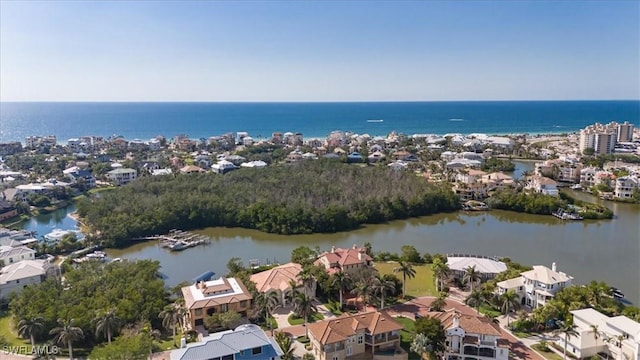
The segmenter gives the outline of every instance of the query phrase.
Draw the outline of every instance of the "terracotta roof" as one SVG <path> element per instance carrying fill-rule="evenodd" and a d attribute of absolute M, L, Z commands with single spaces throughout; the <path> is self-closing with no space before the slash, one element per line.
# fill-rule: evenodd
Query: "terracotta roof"
<path fill-rule="evenodd" d="M 442 324 L 445 329 L 450 329 L 454 327 L 454 318 L 459 315 L 459 327 L 463 329 L 468 334 L 480 334 L 497 336 L 501 336 L 501 334 L 497 324 L 494 324 L 491 320 L 487 318 L 469 315 L 464 315 L 460 314 L 455 311 L 447 311 L 443 312 L 430 312 L 425 315 L 436 318 L 441 321 Z"/>
<path fill-rule="evenodd" d="M 354 247 L 346 249 L 338 248 L 334 248 L 329 252 L 325 252 L 319 256 L 320 258 L 325 257 L 330 264 L 339 264 L 340 266 L 349 265 L 362 264 L 373 260 L 370 256 L 366 254 L 364 248 L 359 248 L 354 245 Z"/>
<path fill-rule="evenodd" d="M 302 270 L 302 265 L 295 263 L 288 263 L 251 275 L 250 280 L 254 282 L 258 291 L 264 293 L 273 290 L 284 291 L 289 289 L 289 284 L 292 279 L 298 284 L 302 284 L 301 283 L 297 276 Z"/>
<path fill-rule="evenodd" d="M 346 314 L 336 319 L 327 320 L 307 325 L 309 333 L 319 342 L 324 345 L 347 340 L 349 337 L 357 335 L 358 331 L 364 329 L 366 334 L 375 335 L 403 329 L 403 326 L 397 322 L 386 313 L 376 312 L 363 313 L 350 315 Z"/>

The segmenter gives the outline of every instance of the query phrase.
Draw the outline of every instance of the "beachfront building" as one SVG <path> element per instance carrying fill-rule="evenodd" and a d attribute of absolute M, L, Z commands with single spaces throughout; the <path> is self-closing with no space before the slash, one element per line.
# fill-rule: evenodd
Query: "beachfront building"
<path fill-rule="evenodd" d="M 16 262 L 0 268 L 0 300 L 5 300 L 9 298 L 12 293 L 19 293 L 27 286 L 33 284 L 38 284 L 44 281 L 49 277 L 53 277 L 60 276 L 60 271 L 58 267 L 45 260 L 35 260 L 31 259 Z"/>
<path fill-rule="evenodd" d="M 463 315 L 454 310 L 442 312 L 429 312 L 424 315 L 438 319 L 444 327 L 446 336 L 444 360 L 486 360 L 490 359 L 505 360 L 509 358 L 509 342 L 501 336 L 501 332 L 498 325 L 494 323 L 488 318 L 470 315 Z"/>
<path fill-rule="evenodd" d="M 204 318 L 215 313 L 234 311 L 246 317 L 247 311 L 251 308 L 252 300 L 252 296 L 240 279 L 234 278 L 220 278 L 220 279 L 209 281 L 200 281 L 188 286 L 182 288 L 182 293 L 185 300 L 185 305 L 188 311 L 189 324 L 191 329 L 203 328 L 204 322 Z"/>
<path fill-rule="evenodd" d="M 115 185 L 119 186 L 127 184 L 132 181 L 136 179 L 137 175 L 137 171 L 135 169 L 125 168 L 120 167 L 110 171 L 107 174 L 107 178 L 109 178 Z"/>
<path fill-rule="evenodd" d="M 532 308 L 542 307 L 560 290 L 571 285 L 573 277 L 559 271 L 558 273 L 556 263 L 553 263 L 551 269 L 542 265 L 534 265 L 533 270 L 522 272 L 520 277 L 507 280 L 497 283 L 497 291 L 500 296 L 510 290 L 512 290 L 519 296 L 520 304 Z"/>
<path fill-rule="evenodd" d="M 280 358 L 283 354 L 282 350 L 273 338 L 269 338 L 259 326 L 252 324 L 239 325 L 236 329 L 214 333 L 204 337 L 200 341 L 187 344 L 183 339 L 181 348 L 176 350 L 172 350 L 170 354 L 170 360 L 275 360 Z"/>
<path fill-rule="evenodd" d="M 597 355 L 604 359 L 627 360 L 640 360 L 640 323 L 625 316 L 610 317 L 590 308 L 571 311 L 578 335 L 567 338 L 567 352 L 579 359 L 586 359 Z M 564 348 L 564 337 L 560 336 L 556 341 L 560 347 Z"/>
<path fill-rule="evenodd" d="M 323 266 L 330 275 L 337 272 L 346 271 L 354 271 L 358 269 L 372 265 L 373 260 L 366 252 L 366 248 L 360 248 L 354 244 L 352 248 L 343 249 L 332 246 L 331 251 L 322 253 L 315 262 L 315 265 Z"/>
<path fill-rule="evenodd" d="M 607 124 L 602 124 L 598 123 L 591 125 L 580 131 L 579 149 L 583 154 L 586 149 L 593 149 L 595 154 L 608 154 L 613 152 L 617 142 L 632 142 L 634 125 L 627 122 L 621 124 L 614 122 Z"/>
<path fill-rule="evenodd" d="M 505 263 L 494 258 L 473 255 L 459 254 L 452 254 L 447 256 L 447 264 L 452 273 L 453 277 L 462 280 L 468 268 L 473 267 L 480 275 L 482 282 L 495 278 L 496 275 L 508 269 Z"/>
<path fill-rule="evenodd" d="M 302 270 L 302 265 L 295 263 L 288 263 L 251 275 L 250 280 L 256 284 L 257 291 L 261 293 L 266 293 L 274 291 L 278 294 L 280 301 L 283 306 L 287 306 L 286 293 L 291 290 L 292 283 L 295 283 L 299 291 L 304 293 L 312 298 L 315 298 L 316 292 L 316 281 L 312 278 L 310 284 L 303 284 L 298 275 Z"/>
<path fill-rule="evenodd" d="M 318 322 L 306 325 L 313 355 L 318 360 L 370 359 L 377 360 L 406 360 L 409 356 L 400 346 L 400 332 L 404 327 L 384 312 L 367 312 L 341 316 L 337 318 Z"/>

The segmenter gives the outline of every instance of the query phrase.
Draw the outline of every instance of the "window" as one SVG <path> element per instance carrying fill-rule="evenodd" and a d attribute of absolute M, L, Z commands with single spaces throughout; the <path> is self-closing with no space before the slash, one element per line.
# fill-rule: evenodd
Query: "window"
<path fill-rule="evenodd" d="M 247 307 L 247 300 L 244 300 L 240 302 L 240 307 L 243 308 Z"/>
<path fill-rule="evenodd" d="M 16 284 L 19 284 L 20 282 L 20 280 L 16 280 Z"/>
<path fill-rule="evenodd" d="M 232 353 L 231 355 L 226 355 L 221 358 L 221 360 L 233 360 L 234 357 Z"/>
<path fill-rule="evenodd" d="M 201 316 L 202 314 L 202 309 L 196 309 L 194 313 L 195 313 L 195 316 Z"/>
<path fill-rule="evenodd" d="M 346 354 L 347 356 L 351 356 L 353 354 L 352 347 L 353 346 L 348 346 L 346 350 Z"/>
<path fill-rule="evenodd" d="M 257 347 L 252 349 L 252 354 L 253 356 L 258 355 L 262 353 L 262 347 Z"/>
<path fill-rule="evenodd" d="M 363 342 L 364 337 L 363 336 L 361 333 L 359 336 L 358 334 L 357 342 L 358 344 L 362 344 Z"/>
<path fill-rule="evenodd" d="M 221 312 L 227 312 L 228 310 L 228 304 L 222 304 L 221 307 Z"/>
<path fill-rule="evenodd" d="M 333 356 L 332 360 L 338 360 L 338 357 L 337 356 Z"/>

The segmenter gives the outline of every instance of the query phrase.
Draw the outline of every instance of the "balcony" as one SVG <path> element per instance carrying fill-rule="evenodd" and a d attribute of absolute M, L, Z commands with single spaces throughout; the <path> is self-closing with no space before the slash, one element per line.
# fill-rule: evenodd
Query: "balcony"
<path fill-rule="evenodd" d="M 370 335 L 366 335 L 365 338 L 365 342 L 368 343 L 372 345 L 384 343 L 398 340 L 401 338 L 400 337 L 399 333 L 388 332 L 388 333 L 379 334 L 372 337 Z M 370 341 L 373 340 L 373 342 Z"/>
<path fill-rule="evenodd" d="M 472 355 L 477 356 L 478 354 L 478 348 L 475 346 L 466 345 L 465 344 L 463 353 L 466 355 Z"/>
<path fill-rule="evenodd" d="M 324 352 L 326 353 L 330 353 L 339 351 L 343 351 L 345 348 L 345 347 L 344 343 L 338 343 L 334 344 L 324 345 Z"/>

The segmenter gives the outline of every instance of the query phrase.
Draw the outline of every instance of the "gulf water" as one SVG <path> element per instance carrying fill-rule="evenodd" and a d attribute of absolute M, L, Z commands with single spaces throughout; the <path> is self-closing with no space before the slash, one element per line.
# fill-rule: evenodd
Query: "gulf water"
<path fill-rule="evenodd" d="M 169 137 L 181 134 L 197 139 L 232 132 L 245 131 L 255 138 L 269 137 L 273 132 L 301 132 L 306 137 L 324 137 L 336 129 L 371 135 L 385 135 L 392 131 L 410 134 L 485 133 L 489 134 L 552 133 L 574 132 L 594 122 L 628 121 L 637 125 L 640 121 L 640 100 L 624 101 L 495 101 L 461 102 L 349 102 L 327 103 L 87 103 L 52 102 L 0 103 L 0 142 L 25 140 L 29 135 L 56 135 L 59 143 L 66 143 L 67 139 L 87 135 L 104 136 L 120 135 L 128 139 L 147 140 L 158 135 Z M 384 120 L 374 122 L 367 120 Z"/>

